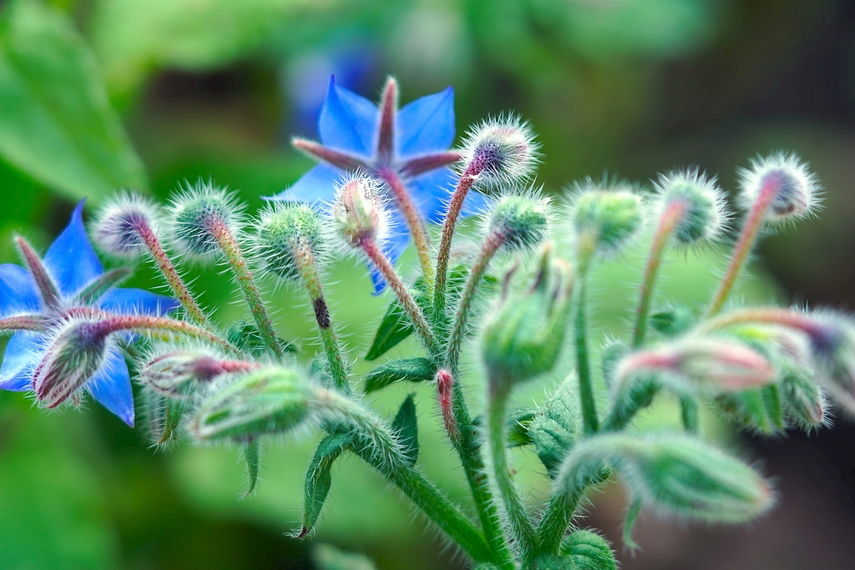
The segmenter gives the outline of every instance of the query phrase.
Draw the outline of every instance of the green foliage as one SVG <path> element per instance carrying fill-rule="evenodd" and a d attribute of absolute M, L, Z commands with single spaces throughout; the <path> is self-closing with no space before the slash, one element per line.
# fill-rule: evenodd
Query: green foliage
<path fill-rule="evenodd" d="M 580 417 L 580 403 L 578 398 L 577 389 L 578 382 L 576 378 L 572 377 L 561 384 L 547 403 L 538 410 L 529 427 L 528 434 L 535 446 L 538 456 L 546 468 L 550 476 L 554 478 L 563 458 L 576 442 L 581 432 Z"/>
<path fill-rule="evenodd" d="M 268 349 L 256 323 L 246 319 L 242 319 L 232 324 L 226 331 L 226 339 L 232 344 L 243 350 L 257 356 L 262 356 L 267 353 Z M 294 343 L 278 338 L 279 344 L 283 351 L 290 353 L 297 353 L 299 349 Z"/>
<path fill-rule="evenodd" d="M 366 375 L 364 392 L 369 393 L 381 389 L 393 383 L 401 381 L 417 382 L 426 382 L 433 381 L 437 368 L 429 358 L 415 358 L 394 360 L 383 364 L 373 369 Z"/>
<path fill-rule="evenodd" d="M 88 196 L 94 201 L 101 200 L 119 188 L 127 187 L 144 189 L 147 185 L 144 169 L 106 95 L 97 66 L 86 44 L 63 15 L 34 2 L 14 2 L 0 13 L 0 89 L 4 109 L 0 116 L 0 156 L 43 183 L 77 199 Z"/>
<path fill-rule="evenodd" d="M 323 544 L 319 544 L 315 548 L 313 559 L 320 570 L 376 570 L 376 566 L 365 556 L 357 554 L 344 552 L 332 546 Z"/>
<path fill-rule="evenodd" d="M 301 530 L 296 534 L 300 537 L 304 537 L 312 532 L 319 518 L 332 484 L 331 471 L 334 461 L 354 442 L 355 434 L 350 431 L 335 431 L 325 437 L 318 446 L 307 470 L 304 487 L 304 507 Z"/>
<path fill-rule="evenodd" d="M 686 332 L 689 328 L 695 324 L 695 318 L 691 310 L 684 306 L 677 306 L 669 310 L 655 313 L 651 315 L 650 320 L 651 327 L 658 332 L 666 336 L 676 336 Z"/>
<path fill-rule="evenodd" d="M 576 530 L 561 542 L 561 553 L 573 561 L 575 570 L 617 570 L 617 564 L 610 546 L 606 540 L 599 535 L 589 530 Z"/>
<path fill-rule="evenodd" d="M 409 394 L 400 407 L 398 412 L 391 425 L 392 429 L 396 432 L 406 460 L 411 467 L 416 464 L 419 452 L 418 430 L 416 408 L 413 394 Z"/>

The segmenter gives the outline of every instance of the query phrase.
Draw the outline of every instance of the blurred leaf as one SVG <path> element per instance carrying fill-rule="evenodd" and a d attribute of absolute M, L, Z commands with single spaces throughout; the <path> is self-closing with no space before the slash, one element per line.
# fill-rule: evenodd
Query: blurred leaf
<path fill-rule="evenodd" d="M 131 145 L 115 112 L 110 106 L 95 63 L 88 48 L 69 22 L 60 14 L 31 2 L 16 2 L 0 14 L 0 154 L 12 164 L 44 183 L 76 199 L 88 196 L 96 201 L 122 187 L 145 188 L 147 184 L 143 165 Z"/>
<path fill-rule="evenodd" d="M 408 461 L 411 466 L 415 464 L 418 458 L 419 448 L 417 418 L 413 394 L 409 394 L 402 404 L 392 424 L 392 428 L 397 432 L 399 441 L 403 449 Z"/>
<path fill-rule="evenodd" d="M 391 361 L 375 368 L 367 374 L 364 391 L 367 393 L 375 391 L 402 380 L 413 382 L 433 381 L 437 369 L 428 358 L 410 358 Z"/>
<path fill-rule="evenodd" d="M 601 537 L 595 533 L 587 530 L 577 530 L 568 536 L 561 544 L 561 553 L 571 558 L 577 570 L 616 570 L 617 566 L 613 553 L 608 543 Z"/>
<path fill-rule="evenodd" d="M 320 570 L 376 570 L 376 566 L 366 557 L 362 555 L 344 552 L 332 546 L 323 544 L 319 544 L 315 549 L 313 560 Z"/>
<path fill-rule="evenodd" d="M 260 357 L 268 354 L 269 349 L 256 324 L 244 319 L 232 324 L 228 329 L 226 334 L 227 340 L 231 343 L 255 356 Z M 298 350 L 295 344 L 277 337 L 277 340 L 281 348 L 287 353 L 296 353 Z"/>
<path fill-rule="evenodd" d="M 311 533 L 319 517 L 331 487 L 331 470 L 333 462 L 347 447 L 354 440 L 354 434 L 350 432 L 336 432 L 329 435 L 321 441 L 309 466 L 305 482 L 304 509 L 302 527 L 297 536 L 301 538 Z"/>

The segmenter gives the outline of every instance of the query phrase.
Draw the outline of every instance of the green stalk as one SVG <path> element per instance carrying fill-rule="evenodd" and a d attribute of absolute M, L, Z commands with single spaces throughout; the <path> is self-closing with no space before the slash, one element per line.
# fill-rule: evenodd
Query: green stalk
<path fill-rule="evenodd" d="M 588 280 L 588 274 L 590 255 L 579 255 L 577 310 L 575 326 L 575 343 L 577 362 L 577 372 L 579 377 L 580 395 L 585 435 L 591 435 L 599 431 L 599 421 L 596 406 L 591 375 L 587 342 L 586 303 Z"/>

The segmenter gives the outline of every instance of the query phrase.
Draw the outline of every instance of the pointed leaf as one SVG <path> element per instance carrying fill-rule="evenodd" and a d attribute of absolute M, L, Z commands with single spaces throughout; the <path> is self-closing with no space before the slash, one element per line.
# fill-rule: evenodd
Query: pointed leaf
<path fill-rule="evenodd" d="M 530 424 L 528 433 L 535 446 L 539 457 L 546 468 L 550 477 L 554 478 L 557 469 L 566 454 L 578 440 L 581 429 L 579 422 L 581 415 L 581 410 L 576 388 L 576 380 L 574 378 L 561 384 L 556 392 L 538 412 Z"/>
<path fill-rule="evenodd" d="M 406 313 L 397 300 L 390 304 L 378 328 L 371 346 L 365 357 L 369 361 L 375 360 L 396 346 L 412 334 L 413 328 Z M 427 296 L 423 278 L 419 278 L 411 288 L 411 294 L 416 303 L 425 311 L 428 307 L 430 301 Z"/>
<path fill-rule="evenodd" d="M 259 462 L 260 451 L 258 439 L 251 439 L 243 445 L 243 454 L 247 469 L 247 474 L 249 482 L 248 488 L 242 497 L 245 498 L 251 494 L 256 488 L 258 482 L 259 472 Z"/>
<path fill-rule="evenodd" d="M 162 398 L 162 410 L 163 426 L 161 435 L 156 443 L 161 445 L 178 439 L 178 430 L 183 416 L 184 408 L 184 402 L 170 398 Z"/>
<path fill-rule="evenodd" d="M 413 394 L 409 394 L 402 404 L 392 424 L 392 428 L 396 431 L 401 445 L 408 463 L 412 466 L 416 463 L 419 450 L 417 417 Z"/>
<path fill-rule="evenodd" d="M 133 271 L 129 268 L 119 268 L 110 270 L 97 277 L 83 288 L 77 295 L 78 302 L 83 305 L 92 305 L 108 291 L 129 277 Z"/>
<path fill-rule="evenodd" d="M 230 343 L 241 349 L 246 351 L 255 356 L 263 356 L 268 354 L 268 348 L 256 324 L 243 320 L 235 323 L 229 327 L 226 333 L 227 339 Z M 294 353 L 298 352 L 296 345 L 280 338 L 278 338 L 280 345 L 285 352 Z"/>
<path fill-rule="evenodd" d="M 320 515 L 331 486 L 331 470 L 334 460 L 353 442 L 355 435 L 351 432 L 334 432 L 321 441 L 308 468 L 304 488 L 304 511 L 301 530 L 294 534 L 301 539 L 311 533 Z"/>
<path fill-rule="evenodd" d="M 433 380 L 436 373 L 436 366 L 428 358 L 411 358 L 391 361 L 375 368 L 367 374 L 364 391 L 368 393 L 378 390 L 398 381 L 423 382 Z"/>
<path fill-rule="evenodd" d="M 577 570 L 617 570 L 617 564 L 612 551 L 607 541 L 595 533 L 587 530 L 577 530 L 570 535 L 561 543 L 561 553 L 571 558 Z"/>
<path fill-rule="evenodd" d="M 76 198 L 87 196 L 98 199 L 122 187 L 142 188 L 146 186 L 144 169 L 108 99 L 100 77 L 98 67 L 88 47 L 66 17 L 35 2 L 14 2 L 0 13 L 0 109 L 0 155 L 19 168 L 44 183 Z"/>
<path fill-rule="evenodd" d="M 531 425 L 537 414 L 537 410 L 525 408 L 511 413 L 506 420 L 507 430 L 508 447 L 517 447 L 526 445 L 533 443 L 530 432 Z"/>

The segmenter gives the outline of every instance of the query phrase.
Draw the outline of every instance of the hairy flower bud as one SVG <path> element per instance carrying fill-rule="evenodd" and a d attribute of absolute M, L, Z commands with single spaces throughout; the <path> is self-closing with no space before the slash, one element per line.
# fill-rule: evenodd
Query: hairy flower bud
<path fill-rule="evenodd" d="M 277 366 L 251 372 L 218 390 L 203 401 L 196 413 L 190 427 L 196 439 L 212 441 L 227 439 L 244 439 L 264 434 L 285 433 L 297 428 L 308 416 L 311 387 L 305 375 L 294 369 Z"/>
<path fill-rule="evenodd" d="M 146 244 L 143 237 L 148 233 L 155 233 L 159 225 L 159 213 L 156 205 L 146 198 L 137 193 L 124 193 L 116 196 L 99 212 L 92 226 L 92 238 L 101 249 L 117 257 L 134 258 L 146 250 Z"/>
<path fill-rule="evenodd" d="M 739 170 L 741 193 L 740 199 L 744 208 L 749 209 L 767 192 L 772 192 L 773 195 L 765 216 L 767 222 L 779 222 L 801 218 L 811 214 L 818 202 L 819 185 L 814 174 L 809 171 L 807 166 L 794 154 L 787 155 L 779 153 L 767 157 L 751 160 L 751 168 Z"/>
<path fill-rule="evenodd" d="M 315 209 L 306 204 L 287 202 L 276 202 L 262 213 L 256 227 L 255 245 L 254 252 L 256 257 L 267 271 L 286 280 L 298 280 L 301 276 L 297 257 L 304 249 L 316 259 L 326 254 L 326 243 L 322 221 Z"/>
<path fill-rule="evenodd" d="M 349 246 L 360 247 L 361 242 L 366 239 L 381 241 L 387 237 L 389 222 L 389 213 L 381 198 L 380 185 L 375 179 L 366 176 L 356 175 L 343 183 L 338 190 L 332 209 L 332 217 L 337 232 Z"/>
<path fill-rule="evenodd" d="M 542 242 L 547 238 L 550 216 L 550 205 L 548 199 L 538 197 L 533 193 L 529 195 L 510 195 L 504 196 L 497 201 L 490 213 L 488 224 L 488 233 L 501 235 L 502 245 L 510 249 L 531 249 Z"/>
<path fill-rule="evenodd" d="M 504 385 L 515 382 L 523 381 L 550 370 L 556 362 L 561 350 L 570 309 L 570 293 L 573 282 L 570 267 L 561 260 L 552 260 L 551 247 L 546 246 L 541 256 L 540 268 L 530 288 L 520 294 L 509 295 L 507 289 L 511 275 L 506 276 L 506 290 L 500 305 L 485 326 L 482 344 L 482 355 L 492 382 Z"/>
<path fill-rule="evenodd" d="M 727 219 L 724 194 L 714 179 L 709 179 L 696 170 L 687 170 L 660 176 L 656 184 L 660 212 L 660 216 L 675 215 L 677 219 L 674 225 L 673 237 L 679 245 L 686 245 L 713 240 L 721 234 Z"/>
<path fill-rule="evenodd" d="M 98 322 L 83 320 L 71 320 L 61 327 L 50 342 L 33 374 L 33 386 L 38 402 L 49 408 L 56 407 L 70 397 L 77 389 L 81 387 L 95 374 L 105 361 L 109 347 L 108 336 Z"/>
<path fill-rule="evenodd" d="M 557 480 L 559 486 L 571 491 L 588 480 L 605 465 L 611 465 L 619 472 L 634 501 L 640 501 L 662 513 L 719 522 L 738 522 L 750 520 L 767 510 L 773 504 L 773 494 L 768 483 L 752 468 L 695 438 L 683 434 L 635 435 L 617 433 L 596 435 L 577 444 L 564 459 Z"/>
<path fill-rule="evenodd" d="M 211 185 L 199 182 L 194 189 L 189 188 L 181 195 L 174 199 L 170 208 L 171 234 L 175 244 L 181 252 L 198 258 L 210 257 L 218 251 L 217 231 L 226 230 L 234 234 L 239 216 L 236 206 L 231 198 L 223 191 Z"/>
<path fill-rule="evenodd" d="M 156 355 L 149 359 L 137 377 L 141 384 L 164 396 L 180 399 L 191 397 L 200 387 L 205 387 L 218 376 L 229 373 L 248 372 L 260 366 L 252 362 L 234 361 L 227 360 L 209 349 L 193 349 L 171 350 Z"/>
<path fill-rule="evenodd" d="M 572 213 L 572 223 L 580 242 L 579 247 L 586 256 L 594 253 L 609 254 L 616 252 L 628 242 L 639 230 L 643 221 L 642 204 L 640 196 L 628 190 L 599 190 L 590 183 L 575 198 Z"/>
<path fill-rule="evenodd" d="M 468 134 L 462 149 L 462 156 L 466 171 L 477 177 L 478 182 L 487 185 L 495 185 L 512 183 L 527 178 L 531 173 L 537 161 L 537 146 L 533 140 L 533 135 L 528 125 L 515 116 L 491 118 L 472 129 Z"/>

